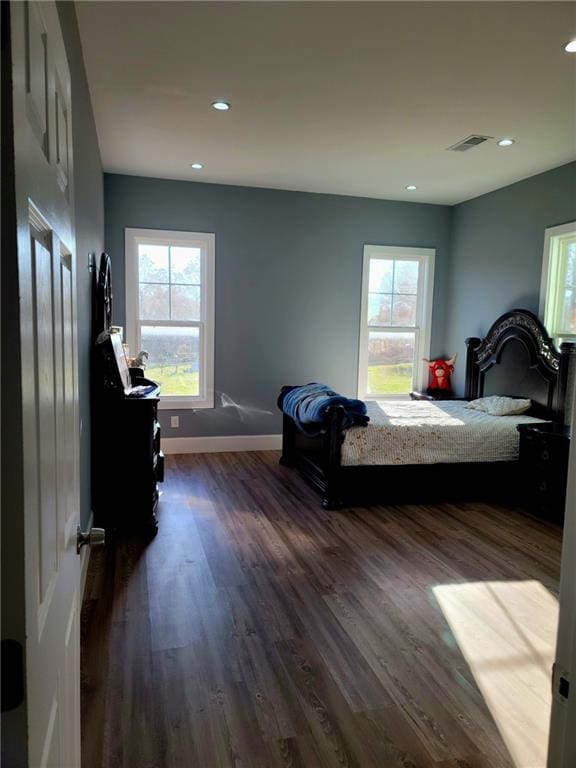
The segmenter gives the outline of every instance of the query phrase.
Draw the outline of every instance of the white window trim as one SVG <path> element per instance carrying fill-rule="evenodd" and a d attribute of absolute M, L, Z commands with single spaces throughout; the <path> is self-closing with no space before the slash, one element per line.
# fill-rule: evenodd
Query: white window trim
<path fill-rule="evenodd" d="M 137 354 L 141 348 L 139 315 L 138 244 L 168 244 L 189 247 L 201 247 L 205 256 L 202 260 L 202 286 L 201 319 L 197 322 L 182 322 L 181 325 L 203 327 L 204 332 L 200 337 L 202 341 L 200 351 L 202 378 L 200 382 L 200 396 L 161 396 L 159 408 L 172 410 L 214 408 L 214 349 L 215 303 L 215 235 L 211 233 L 205 233 L 148 229 L 125 228 L 126 327 L 126 339 L 132 354 Z M 168 325 L 178 325 L 178 321 L 169 321 Z"/>
<path fill-rule="evenodd" d="M 361 399 L 406 399 L 410 395 L 377 395 L 367 394 L 368 364 L 368 338 L 369 328 L 367 321 L 369 290 L 369 275 L 370 259 L 377 258 L 411 259 L 420 261 L 418 293 L 422 295 L 421 316 L 417 321 L 420 331 L 416 336 L 414 387 L 424 390 L 428 384 L 428 366 L 422 359 L 430 357 L 433 294 L 434 288 L 435 249 L 371 245 L 366 244 L 364 248 L 362 282 L 362 292 L 360 326 L 357 397 Z M 398 327 L 397 331 L 412 331 L 415 329 Z"/>
<path fill-rule="evenodd" d="M 565 224 L 553 227 L 547 228 L 545 232 L 541 280 L 539 310 L 540 318 L 551 336 L 556 339 L 560 338 L 555 332 L 554 323 L 555 306 L 547 306 L 552 243 L 555 238 L 576 233 L 576 220 Z M 576 335 L 571 335 L 560 337 L 566 340 L 576 340 Z"/>

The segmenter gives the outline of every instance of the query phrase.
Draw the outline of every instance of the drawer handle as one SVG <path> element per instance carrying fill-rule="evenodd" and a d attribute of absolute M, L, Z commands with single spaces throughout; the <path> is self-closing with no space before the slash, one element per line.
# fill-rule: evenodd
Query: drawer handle
<path fill-rule="evenodd" d="M 548 461 L 550 457 L 550 454 L 548 450 L 546 449 L 544 449 L 541 453 L 541 459 L 544 461 Z"/>

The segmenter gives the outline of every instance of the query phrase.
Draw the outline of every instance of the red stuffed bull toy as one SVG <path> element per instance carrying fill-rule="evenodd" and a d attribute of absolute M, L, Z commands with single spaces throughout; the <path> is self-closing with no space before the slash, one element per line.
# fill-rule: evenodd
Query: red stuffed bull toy
<path fill-rule="evenodd" d="M 448 399 L 452 396 L 451 381 L 451 374 L 453 374 L 457 353 L 452 358 L 445 360 L 433 360 L 423 359 L 427 362 L 429 370 L 429 385 L 427 389 L 427 394 L 441 398 Z"/>

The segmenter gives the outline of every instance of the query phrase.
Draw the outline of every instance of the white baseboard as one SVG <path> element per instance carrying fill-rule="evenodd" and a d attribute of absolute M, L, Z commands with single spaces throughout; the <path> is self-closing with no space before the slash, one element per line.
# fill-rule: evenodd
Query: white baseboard
<path fill-rule="evenodd" d="M 231 436 L 162 438 L 161 445 L 162 450 L 166 454 L 209 453 L 216 452 L 234 452 L 276 450 L 281 449 L 282 435 L 277 434 L 269 435 L 235 435 Z"/>

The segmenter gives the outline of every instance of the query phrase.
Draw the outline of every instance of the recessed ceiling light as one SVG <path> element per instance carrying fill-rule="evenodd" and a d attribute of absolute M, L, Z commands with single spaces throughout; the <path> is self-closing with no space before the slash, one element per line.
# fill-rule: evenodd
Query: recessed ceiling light
<path fill-rule="evenodd" d="M 215 110 L 222 111 L 226 111 L 230 110 L 231 106 L 230 103 L 222 100 L 217 100 L 213 102 L 212 101 L 212 106 Z"/>
<path fill-rule="evenodd" d="M 406 190 L 411 191 L 417 190 L 417 186 L 412 184 L 406 186 Z"/>
<path fill-rule="evenodd" d="M 515 143 L 515 139 L 511 138 L 503 138 L 497 141 L 498 146 L 503 147 L 508 147 L 514 144 Z"/>
<path fill-rule="evenodd" d="M 191 168 L 195 170 L 200 170 L 204 167 L 202 163 L 195 162 L 191 164 Z"/>
<path fill-rule="evenodd" d="M 566 43 L 564 47 L 564 50 L 569 53 L 576 53 L 576 38 Z"/>

